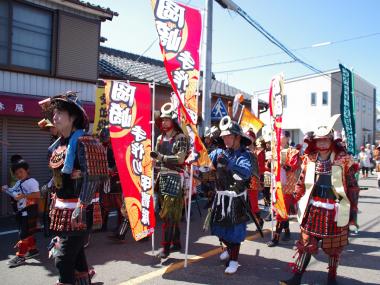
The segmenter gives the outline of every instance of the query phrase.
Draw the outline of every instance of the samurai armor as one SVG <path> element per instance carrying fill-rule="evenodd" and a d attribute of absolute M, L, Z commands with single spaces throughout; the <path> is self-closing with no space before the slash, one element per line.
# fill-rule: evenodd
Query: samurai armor
<path fill-rule="evenodd" d="M 324 237 L 328 237 L 341 236 L 347 234 L 347 230 L 348 226 L 344 227 L 338 227 L 335 221 L 335 210 L 331 210 L 310 205 L 305 217 L 304 221 L 301 226 L 304 231 L 314 236 L 322 238 Z"/>
<path fill-rule="evenodd" d="M 181 176 L 177 174 L 160 174 L 159 183 L 159 187 L 162 195 L 167 195 L 172 197 L 176 197 L 182 194 L 182 189 Z"/>
<path fill-rule="evenodd" d="M 102 228 L 102 219 L 101 210 L 99 202 L 95 202 L 94 204 L 93 202 L 93 220 L 92 229 L 94 230 L 98 230 Z"/>

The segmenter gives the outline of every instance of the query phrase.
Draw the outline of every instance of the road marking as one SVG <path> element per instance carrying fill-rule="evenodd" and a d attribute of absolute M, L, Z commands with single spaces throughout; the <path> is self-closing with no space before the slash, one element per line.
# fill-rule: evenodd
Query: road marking
<path fill-rule="evenodd" d="M 160 276 L 166 273 L 166 274 L 184 268 L 184 261 L 180 261 L 164 267 L 157 270 L 135 278 L 122 282 L 117 285 L 129 285 L 140 284 L 144 282 Z M 195 263 L 203 260 L 209 257 L 219 254 L 221 252 L 220 247 L 213 249 L 203 253 L 197 256 L 192 257 L 188 259 L 188 264 Z M 260 237 L 260 233 L 255 234 L 247 237 L 246 240 L 251 241 L 255 240 Z M 263 232 L 265 234 L 271 231 L 268 229 L 264 229 Z"/>
<path fill-rule="evenodd" d="M 20 232 L 17 230 L 9 230 L 11 231 L 0 232 L 0 236 L 6 235 Z"/>

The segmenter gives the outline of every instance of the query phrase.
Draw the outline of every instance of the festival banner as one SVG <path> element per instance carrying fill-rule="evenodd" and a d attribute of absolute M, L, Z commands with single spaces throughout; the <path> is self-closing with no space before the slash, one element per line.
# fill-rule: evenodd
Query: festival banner
<path fill-rule="evenodd" d="M 175 2 L 171 0 L 152 0 L 152 7 L 154 11 L 155 21 L 157 32 L 159 36 L 160 46 L 169 80 L 176 95 L 179 108 L 178 116 L 180 125 L 185 134 L 190 136 L 193 152 L 191 159 L 188 163 L 196 161 L 199 166 L 209 166 L 210 162 L 206 150 L 198 134 L 196 127 L 198 112 L 198 98 L 197 90 L 199 78 L 200 62 L 199 54 L 202 26 L 202 20 L 200 11 L 190 7 Z"/>
<path fill-rule="evenodd" d="M 240 125 L 242 128 L 244 132 L 247 132 L 251 128 L 256 135 L 261 129 L 264 125 L 264 123 L 253 114 L 246 108 L 243 108 L 241 117 L 240 121 Z"/>
<path fill-rule="evenodd" d="M 274 186 L 272 182 L 272 202 L 274 209 L 282 218 L 286 219 L 288 215 L 285 205 L 284 200 L 281 181 L 281 136 L 282 126 L 283 104 L 284 88 L 283 75 L 277 75 L 272 79 L 269 94 L 269 103 L 271 123 L 272 135 L 271 145 L 273 162 L 272 163 L 272 171 L 274 171 Z"/>
<path fill-rule="evenodd" d="M 340 105 L 340 109 L 343 126 L 345 131 L 347 150 L 354 155 L 356 154 L 356 147 L 355 110 L 354 84 L 353 73 L 348 69 L 341 64 L 339 66 L 341 71 L 342 79 L 342 88 Z"/>
<path fill-rule="evenodd" d="M 93 129 L 92 134 L 94 135 L 98 135 L 102 129 L 106 128 L 109 124 L 108 119 L 109 93 L 109 89 L 107 93 L 105 89 L 106 89 L 105 85 L 98 85 L 95 96 L 95 113 Z"/>
<path fill-rule="evenodd" d="M 150 157 L 151 147 L 151 96 L 150 89 L 148 84 L 129 83 L 120 81 L 108 81 L 106 87 L 110 87 L 109 100 L 109 120 L 111 141 L 117 167 L 119 174 L 129 220 L 133 236 L 137 241 L 154 233 L 155 221 L 152 182 L 152 162 Z"/>

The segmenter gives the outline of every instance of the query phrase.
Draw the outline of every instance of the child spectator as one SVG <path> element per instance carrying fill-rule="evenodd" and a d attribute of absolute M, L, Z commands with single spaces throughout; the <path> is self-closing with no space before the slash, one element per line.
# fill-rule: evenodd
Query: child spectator
<path fill-rule="evenodd" d="M 10 268 L 24 264 L 26 259 L 37 256 L 40 253 L 36 247 L 36 241 L 33 234 L 37 231 L 38 208 L 38 201 L 40 197 L 39 185 L 37 181 L 29 176 L 29 164 L 24 160 L 20 160 L 12 164 L 11 168 L 12 172 L 18 180 L 13 187 L 10 188 L 6 185 L 2 186 L 2 190 L 9 195 L 15 200 L 17 201 L 17 209 L 16 218 L 19 229 L 19 237 L 20 239 L 16 246 L 18 250 L 15 257 L 8 261 L 8 264 Z"/>

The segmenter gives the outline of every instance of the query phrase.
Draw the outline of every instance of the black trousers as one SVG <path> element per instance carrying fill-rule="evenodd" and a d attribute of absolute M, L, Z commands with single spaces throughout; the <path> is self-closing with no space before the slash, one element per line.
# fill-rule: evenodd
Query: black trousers
<path fill-rule="evenodd" d="M 61 243 L 61 254 L 55 258 L 55 265 L 59 272 L 59 282 L 71 284 L 75 284 L 75 271 L 80 272 L 88 272 L 88 266 L 85 254 L 84 247 L 85 235 L 81 235 L 79 236 L 70 236 L 60 237 Z"/>

